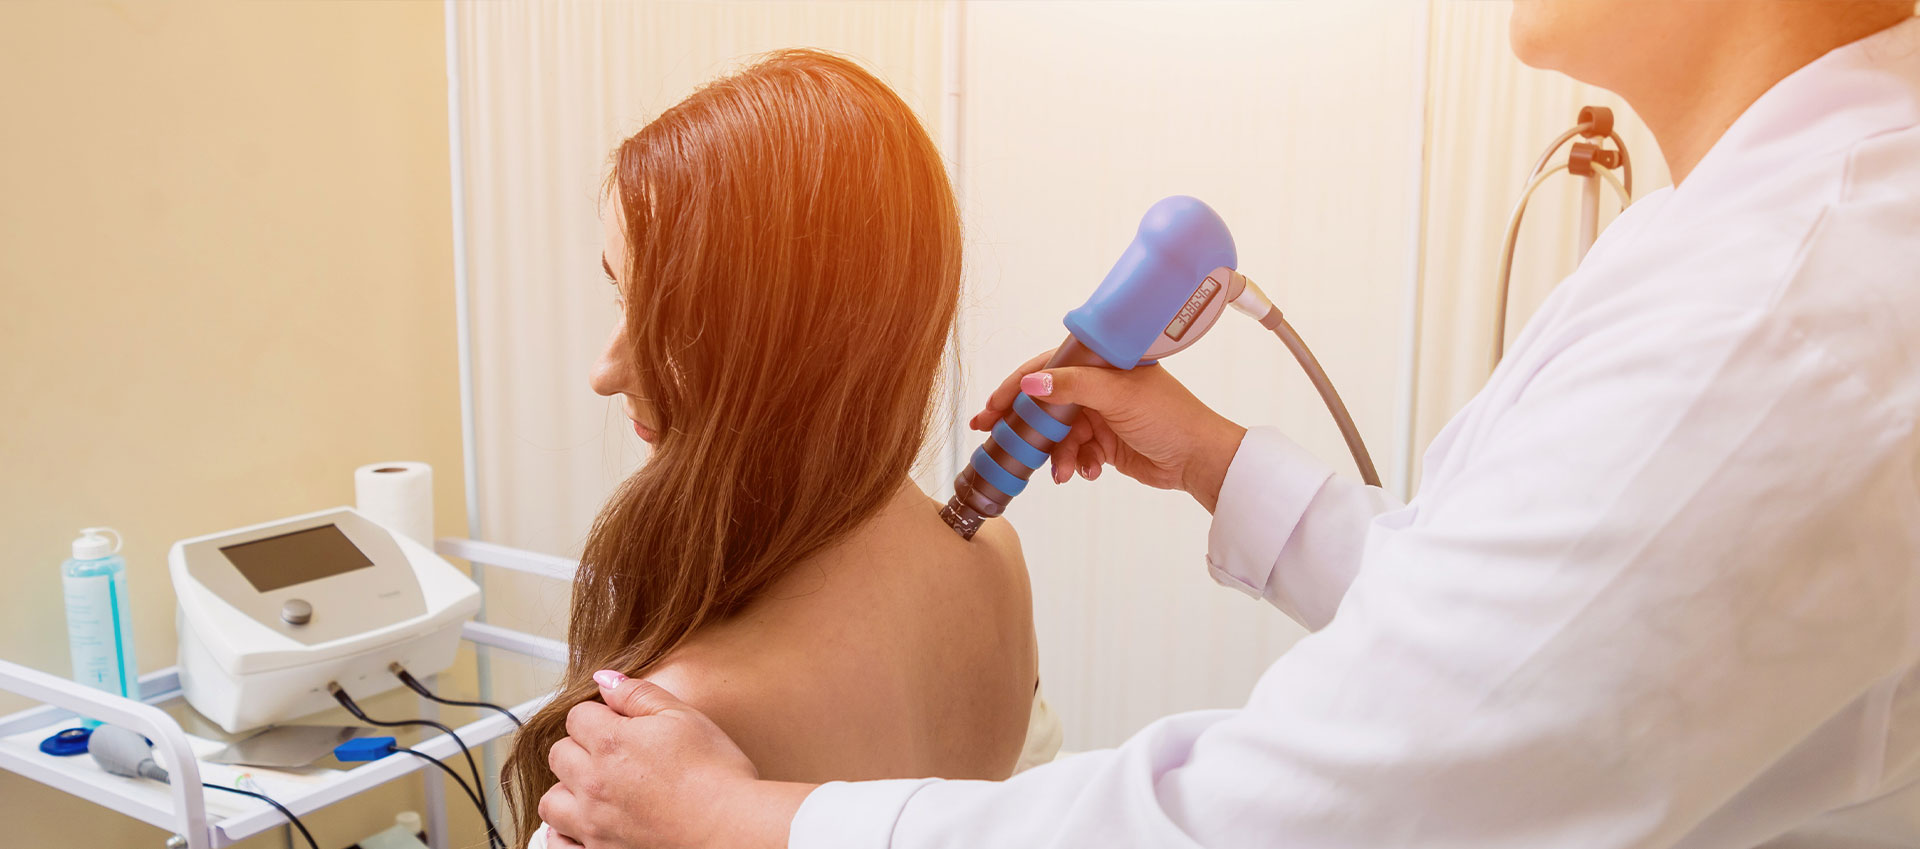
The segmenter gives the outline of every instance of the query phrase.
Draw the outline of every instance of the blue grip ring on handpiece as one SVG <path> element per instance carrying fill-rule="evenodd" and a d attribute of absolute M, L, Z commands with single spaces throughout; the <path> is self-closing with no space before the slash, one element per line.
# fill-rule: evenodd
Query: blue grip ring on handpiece
<path fill-rule="evenodd" d="M 1013 458 L 1033 471 L 1041 468 L 1047 461 L 1049 456 L 1044 450 L 1029 443 L 1020 437 L 1004 419 L 995 424 L 991 432 L 991 438 Z"/>
<path fill-rule="evenodd" d="M 1043 437 L 1056 443 L 1066 438 L 1071 429 L 1070 423 L 1063 423 L 1041 408 L 1030 396 L 1023 392 L 1016 396 L 1012 406 L 1013 413 Z"/>
<path fill-rule="evenodd" d="M 1005 469 L 989 455 L 984 446 L 976 449 L 970 459 L 970 467 L 988 483 L 1008 497 L 1016 496 L 1024 489 L 1028 481 L 1016 476 Z"/>

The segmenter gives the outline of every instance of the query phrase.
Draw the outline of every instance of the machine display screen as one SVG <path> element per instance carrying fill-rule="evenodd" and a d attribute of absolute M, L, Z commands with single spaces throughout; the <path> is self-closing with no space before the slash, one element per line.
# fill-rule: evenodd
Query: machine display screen
<path fill-rule="evenodd" d="M 224 547 L 219 549 L 256 590 L 263 593 L 372 566 L 373 562 L 333 523 L 323 526 Z"/>

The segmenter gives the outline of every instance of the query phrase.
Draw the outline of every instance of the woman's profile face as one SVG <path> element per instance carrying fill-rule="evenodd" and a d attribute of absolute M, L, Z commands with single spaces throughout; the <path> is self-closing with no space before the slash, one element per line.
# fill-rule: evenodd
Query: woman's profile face
<path fill-rule="evenodd" d="M 637 435 L 650 444 L 657 439 L 658 433 L 652 410 L 640 393 L 637 367 L 634 361 L 634 347 L 628 340 L 624 293 L 628 290 L 623 278 L 628 266 L 628 252 L 622 224 L 624 219 L 616 193 L 610 193 L 602 212 L 604 237 L 603 254 L 603 272 L 615 293 L 616 317 L 613 330 L 590 374 L 590 387 L 599 395 L 618 398 Z"/>

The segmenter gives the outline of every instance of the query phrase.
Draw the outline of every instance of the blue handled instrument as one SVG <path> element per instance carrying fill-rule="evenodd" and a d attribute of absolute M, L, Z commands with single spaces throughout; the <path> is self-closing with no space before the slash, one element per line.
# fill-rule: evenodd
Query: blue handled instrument
<path fill-rule="evenodd" d="M 1379 485 L 1376 473 L 1348 413 L 1317 363 L 1265 294 L 1235 270 L 1238 258 L 1230 231 L 1217 213 L 1196 198 L 1176 195 L 1157 202 L 1143 216 L 1134 239 L 1085 304 L 1066 314 L 1067 338 L 1044 367 L 1096 366 L 1128 370 L 1189 347 L 1210 329 L 1229 304 L 1276 332 L 1300 361 L 1334 415 L 1368 484 Z M 955 493 L 941 512 L 942 518 L 966 540 L 988 519 L 1000 515 L 1049 457 L 1052 448 L 1069 434 L 1080 407 L 1032 398 L 1022 392 L 955 480 Z"/>

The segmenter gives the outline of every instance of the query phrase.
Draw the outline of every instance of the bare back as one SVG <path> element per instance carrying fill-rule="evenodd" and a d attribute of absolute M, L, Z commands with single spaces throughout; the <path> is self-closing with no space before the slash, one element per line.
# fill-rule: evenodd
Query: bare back
<path fill-rule="evenodd" d="M 1003 778 L 1011 774 L 1024 742 L 1037 682 L 1037 659 L 1028 578 L 1015 534 L 1004 521 L 991 522 L 970 542 L 962 540 L 937 517 L 938 505 L 908 482 L 876 516 L 840 543 L 800 564 L 739 614 L 700 631 L 646 676 L 708 715 L 740 745 L 767 779 L 817 781 L 898 777 Z"/>

